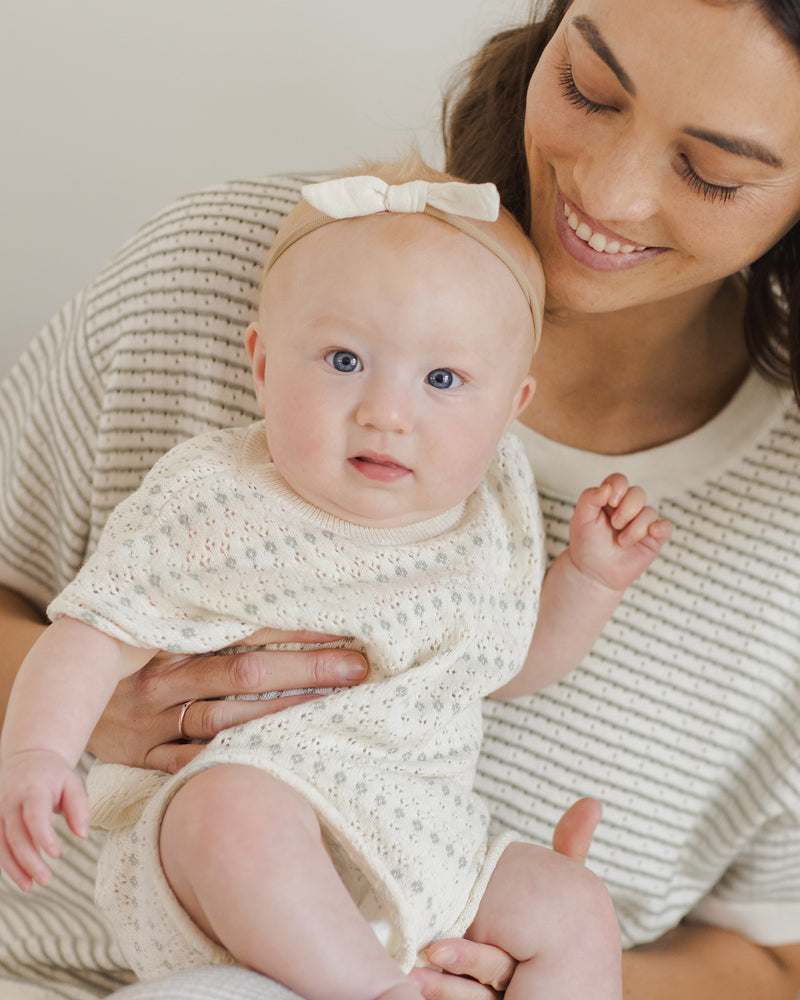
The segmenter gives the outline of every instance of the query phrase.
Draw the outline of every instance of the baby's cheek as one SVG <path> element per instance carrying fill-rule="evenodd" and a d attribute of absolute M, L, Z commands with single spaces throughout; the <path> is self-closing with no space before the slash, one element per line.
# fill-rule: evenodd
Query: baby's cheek
<path fill-rule="evenodd" d="M 452 492 L 454 504 L 465 498 L 476 489 L 484 477 L 496 449 L 494 443 L 482 441 L 479 434 L 475 433 L 474 429 L 464 428 L 462 432 L 451 445 L 446 463 L 441 463 L 443 486 Z"/>

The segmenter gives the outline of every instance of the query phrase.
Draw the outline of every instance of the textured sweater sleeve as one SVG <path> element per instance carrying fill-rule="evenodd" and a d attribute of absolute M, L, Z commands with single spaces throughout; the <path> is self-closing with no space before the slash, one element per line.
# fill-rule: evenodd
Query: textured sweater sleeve
<path fill-rule="evenodd" d="M 60 311 L 35 339 L 1 385 L 0 396 L 0 582 L 25 594 L 33 603 L 43 606 L 74 573 L 84 558 L 90 532 L 92 489 L 96 464 L 96 445 L 102 398 L 101 380 L 84 338 L 86 296 L 82 293 Z"/>
<path fill-rule="evenodd" d="M 224 578 L 241 552 L 242 510 L 247 501 L 240 493 L 247 488 L 231 474 L 230 454 L 235 452 L 235 431 L 208 433 L 178 445 L 158 461 L 137 491 L 118 505 L 109 518 L 96 549 L 77 576 L 47 608 L 51 619 L 69 614 L 131 645 L 185 652 L 206 652 L 240 640 L 253 631 L 253 623 L 224 610 L 218 592 L 225 589 Z"/>

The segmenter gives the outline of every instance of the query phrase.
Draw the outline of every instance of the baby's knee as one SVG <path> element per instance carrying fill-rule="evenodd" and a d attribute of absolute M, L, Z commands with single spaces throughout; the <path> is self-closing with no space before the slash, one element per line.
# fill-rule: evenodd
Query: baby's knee
<path fill-rule="evenodd" d="M 531 957 L 539 943 L 553 939 L 581 941 L 586 946 L 608 951 L 620 949 L 620 932 L 611 896 L 603 880 L 578 862 L 547 849 L 517 842 L 509 846 L 503 854 L 492 878 L 469 936 L 499 945 L 519 959 Z"/>
<path fill-rule="evenodd" d="M 219 851 L 229 848 L 238 849 L 252 837 L 257 837 L 260 842 L 278 844 L 288 830 L 306 829 L 310 833 L 318 834 L 319 829 L 315 814 L 306 801 L 290 787 L 261 769 L 247 765 L 225 764 L 209 768 L 194 775 L 175 793 L 167 809 L 162 825 L 162 842 L 171 829 L 180 831 L 180 838 L 186 849 Z"/>

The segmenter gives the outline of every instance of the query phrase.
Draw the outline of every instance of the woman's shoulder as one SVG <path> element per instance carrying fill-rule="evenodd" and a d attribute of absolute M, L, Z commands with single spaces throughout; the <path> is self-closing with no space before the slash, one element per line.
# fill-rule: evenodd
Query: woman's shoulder
<path fill-rule="evenodd" d="M 100 374 L 98 432 L 95 450 L 96 475 L 104 484 L 103 502 L 109 509 L 138 485 L 147 470 L 172 446 L 207 430 L 241 425 L 259 417 L 252 386 L 252 375 L 244 344 L 244 331 L 257 314 L 263 260 L 282 221 L 298 200 L 306 176 L 292 175 L 222 183 L 179 199 L 147 222 L 88 287 L 76 348 Z"/>
<path fill-rule="evenodd" d="M 90 352 L 98 369 L 125 366 L 121 351 L 136 338 L 137 350 L 164 351 L 179 336 L 188 361 L 232 342 L 229 331 L 236 330 L 257 301 L 262 263 L 280 224 L 299 199 L 301 186 L 309 179 L 299 174 L 224 182 L 177 199 L 146 222 L 90 284 L 86 292 L 85 333 Z M 129 362 L 135 363 L 138 351 L 132 349 Z"/>

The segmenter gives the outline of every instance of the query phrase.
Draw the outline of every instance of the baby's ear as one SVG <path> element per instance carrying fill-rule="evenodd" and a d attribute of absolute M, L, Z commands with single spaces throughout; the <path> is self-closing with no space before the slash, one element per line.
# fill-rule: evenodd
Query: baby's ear
<path fill-rule="evenodd" d="M 263 415 L 265 408 L 265 384 L 266 352 L 259 322 L 253 322 L 247 328 L 245 335 L 245 346 L 250 360 L 254 383 L 255 393 L 259 410 Z"/>
<path fill-rule="evenodd" d="M 514 397 L 510 408 L 508 420 L 505 429 L 507 430 L 511 423 L 515 420 L 531 401 L 534 395 L 536 385 L 534 377 L 530 374 L 525 377 Z"/>

